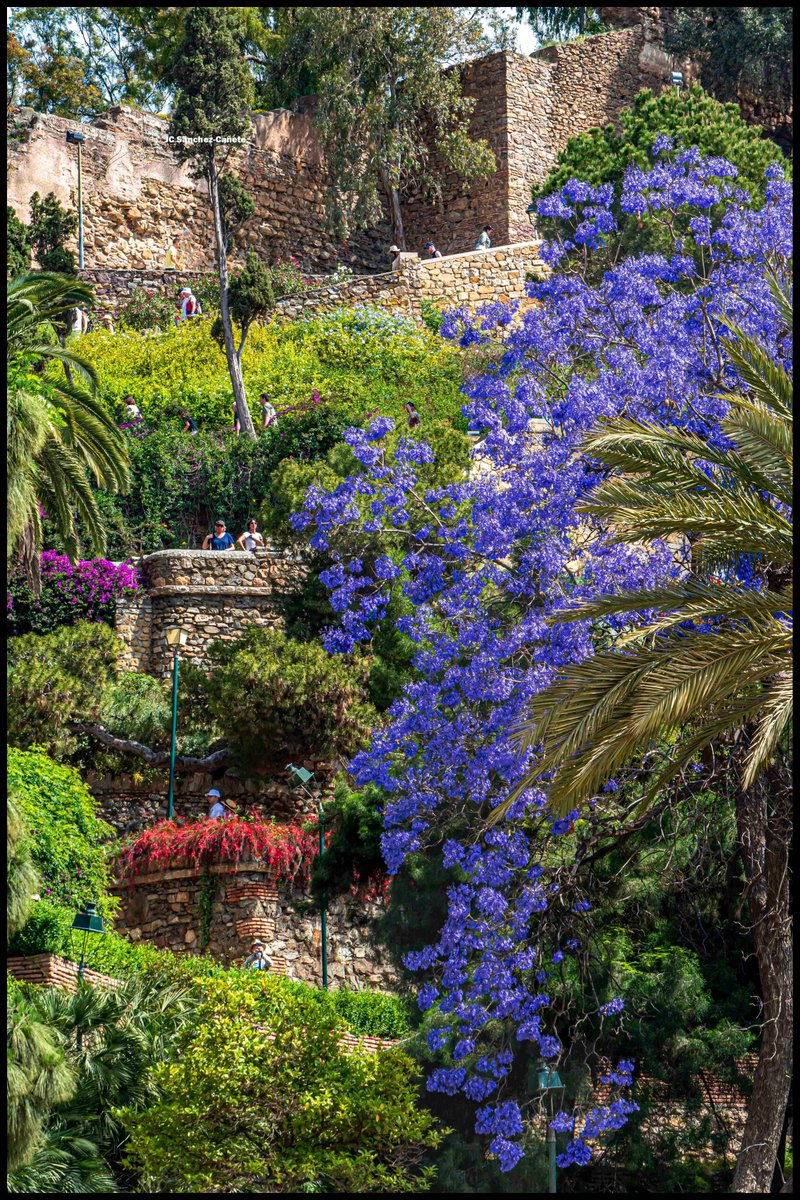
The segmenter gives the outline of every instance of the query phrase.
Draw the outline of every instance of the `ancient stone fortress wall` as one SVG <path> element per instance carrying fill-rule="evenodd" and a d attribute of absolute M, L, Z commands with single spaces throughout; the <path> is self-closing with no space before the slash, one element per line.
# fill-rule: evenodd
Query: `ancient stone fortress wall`
<path fill-rule="evenodd" d="M 408 249 L 420 251 L 431 238 L 446 255 L 472 250 L 481 227 L 492 224 L 496 245 L 519 241 L 526 226 L 531 184 L 543 180 L 569 136 L 593 126 L 616 120 L 640 86 L 661 86 L 668 75 L 668 63 L 646 48 L 645 24 L 640 20 L 633 27 L 544 50 L 531 57 L 507 51 L 493 53 L 461 67 L 464 94 L 477 100 L 470 123 L 473 136 L 486 138 L 498 167 L 489 178 L 466 185 L 454 172 L 444 174 L 441 198 L 435 203 L 421 193 L 403 198 Z M 153 272 L 161 270 L 168 244 L 176 232 L 184 235 L 184 267 L 191 273 L 210 269 L 215 262 L 205 183 L 193 179 L 172 151 L 167 119 L 117 106 L 86 124 L 18 108 L 9 115 L 8 171 L 9 201 L 25 221 L 31 194 L 54 192 L 65 206 L 74 209 L 77 203 L 77 149 L 64 141 L 68 130 L 80 129 L 83 134 L 85 265 L 90 270 L 118 269 Z M 326 171 L 312 122 L 313 99 L 294 112 L 282 110 L 254 115 L 250 141 L 232 155 L 231 164 L 253 196 L 257 210 L 240 239 L 240 255 L 253 246 L 267 259 L 293 254 L 311 271 L 329 273 L 338 260 L 364 273 L 386 270 L 392 233 L 385 219 L 374 230 L 352 234 L 347 244 L 334 244 L 325 229 L 324 198 Z"/>
<path fill-rule="evenodd" d="M 270 549 L 251 553 L 239 551 L 164 550 L 141 559 L 142 590 L 131 598 L 117 603 L 116 630 L 126 646 L 122 667 L 159 676 L 171 672 L 172 652 L 166 641 L 165 629 L 178 624 L 189 632 L 188 644 L 181 650 L 181 658 L 205 666 L 209 646 L 214 640 L 233 641 L 250 625 L 275 628 L 281 626 L 280 606 L 284 593 L 297 585 L 305 569 L 296 557 Z"/>
<path fill-rule="evenodd" d="M 319 985 L 321 978 L 321 924 L 319 908 L 305 893 L 275 887 L 271 869 L 266 864 L 217 862 L 204 867 L 166 868 L 118 881 L 113 888 L 121 903 L 116 925 L 134 942 L 142 940 L 178 953 L 206 951 L 224 965 L 240 965 L 254 937 L 263 941 L 273 962 L 273 970 L 298 980 Z M 327 939 L 329 976 L 332 986 L 391 989 L 397 977 L 383 950 L 371 940 L 371 925 L 381 907 L 376 903 L 338 900 L 327 909 Z"/>
<path fill-rule="evenodd" d="M 452 308 L 462 304 L 473 309 L 492 300 L 525 300 L 525 282 L 532 278 L 543 278 L 546 269 L 540 255 L 540 241 L 526 241 L 492 248 L 488 251 L 472 251 L 432 260 L 411 253 L 402 255 L 395 271 L 371 275 L 359 275 L 335 284 L 325 282 L 325 277 L 319 277 L 319 287 L 284 297 L 276 305 L 276 316 L 294 318 L 342 306 L 373 305 L 414 317 L 420 317 L 422 301 L 440 301 Z M 94 287 L 100 313 L 115 313 L 136 286 L 176 297 L 182 282 L 196 280 L 199 274 L 109 270 L 83 270 L 80 276 Z"/>

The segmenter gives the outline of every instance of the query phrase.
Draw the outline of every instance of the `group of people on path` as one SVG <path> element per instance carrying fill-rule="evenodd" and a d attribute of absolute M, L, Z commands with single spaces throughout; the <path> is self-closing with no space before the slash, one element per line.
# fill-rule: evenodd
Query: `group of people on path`
<path fill-rule="evenodd" d="M 494 231 L 490 225 L 485 225 L 481 231 L 475 243 L 474 250 L 487 250 L 491 248 L 491 238 Z M 442 253 L 436 246 L 433 241 L 429 241 L 423 248 L 423 253 L 427 254 L 429 259 L 439 259 L 443 257 Z M 396 269 L 399 258 L 402 252 L 396 244 L 392 244 L 389 249 L 392 270 Z"/>

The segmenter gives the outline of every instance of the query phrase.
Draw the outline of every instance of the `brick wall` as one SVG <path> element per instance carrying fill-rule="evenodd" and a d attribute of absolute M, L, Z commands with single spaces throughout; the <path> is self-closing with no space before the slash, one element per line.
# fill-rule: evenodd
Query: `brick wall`
<path fill-rule="evenodd" d="M 61 986 L 72 992 L 77 991 L 78 965 L 59 956 L 48 953 L 32 956 L 12 956 L 7 959 L 7 970 L 15 978 L 22 982 L 52 986 Z M 86 967 L 84 971 L 84 977 L 90 984 L 109 987 L 118 985 L 119 981 L 109 976 Z"/>

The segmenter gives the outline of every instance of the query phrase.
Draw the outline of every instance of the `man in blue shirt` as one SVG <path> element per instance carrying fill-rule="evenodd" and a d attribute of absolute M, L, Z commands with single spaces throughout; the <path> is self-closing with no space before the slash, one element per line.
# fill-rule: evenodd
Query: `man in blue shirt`
<path fill-rule="evenodd" d="M 206 550 L 223 551 L 231 549 L 235 549 L 235 541 L 231 535 L 227 532 L 223 521 L 219 520 L 215 522 L 213 534 L 207 535 L 203 543 L 202 549 Z"/>

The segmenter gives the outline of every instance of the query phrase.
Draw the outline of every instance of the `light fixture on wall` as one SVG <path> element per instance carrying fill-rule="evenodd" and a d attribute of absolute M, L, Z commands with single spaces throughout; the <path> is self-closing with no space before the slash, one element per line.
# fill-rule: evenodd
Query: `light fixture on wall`
<path fill-rule="evenodd" d="M 83 270 L 84 264 L 84 238 L 82 192 L 82 145 L 84 141 L 84 135 L 77 131 L 68 130 L 66 134 L 66 143 L 77 145 L 78 185 L 78 268 Z"/>
<path fill-rule="evenodd" d="M 684 85 L 684 77 L 682 72 L 678 70 L 672 70 L 670 76 L 670 81 L 671 85 L 676 87 L 677 91 Z"/>
<path fill-rule="evenodd" d="M 167 820 L 171 820 L 173 816 L 176 745 L 178 689 L 178 651 L 188 643 L 189 631 L 178 625 L 167 627 L 164 632 L 167 644 L 173 649 L 173 674 L 171 738 L 169 784 Z"/>

